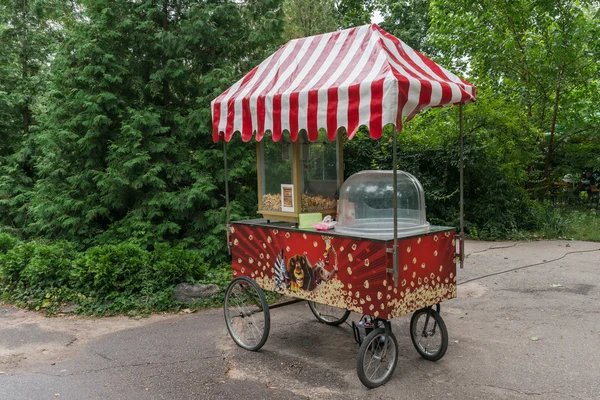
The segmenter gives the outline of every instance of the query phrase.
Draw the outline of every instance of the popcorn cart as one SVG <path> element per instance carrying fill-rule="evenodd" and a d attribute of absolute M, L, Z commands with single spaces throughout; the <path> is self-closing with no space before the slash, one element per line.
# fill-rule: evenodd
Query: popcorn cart
<path fill-rule="evenodd" d="M 410 333 L 413 344 L 422 357 L 433 362 L 443 357 L 448 345 L 448 332 L 440 313 L 440 302 L 456 297 L 456 261 L 463 262 L 462 141 L 462 105 L 475 100 L 475 88 L 374 24 L 290 41 L 212 102 L 213 141 L 224 140 L 225 178 L 227 183 L 227 144 L 237 131 L 245 142 L 255 139 L 257 148 L 258 212 L 264 218 L 228 223 L 228 242 L 232 257 L 233 280 L 225 292 L 224 311 L 227 328 L 236 345 L 255 352 L 265 344 L 270 330 L 270 308 L 264 292 L 274 292 L 306 301 L 318 321 L 331 325 L 344 324 L 352 311 L 363 316 L 352 324 L 354 337 L 360 346 L 357 359 L 357 372 L 362 383 L 370 389 L 384 384 L 391 378 L 397 362 L 398 346 L 390 322 L 391 318 L 412 313 Z M 457 234 L 454 228 L 433 226 L 426 221 L 424 192 L 418 180 L 410 174 L 396 169 L 389 171 L 362 171 L 343 181 L 342 131 L 351 140 L 360 125 L 366 126 L 372 139 L 380 139 L 385 125 L 392 124 L 393 165 L 397 166 L 396 137 L 403 120 L 408 120 L 423 108 L 460 104 L 461 182 L 461 232 Z M 311 222 L 328 215 L 337 217 L 334 229 L 316 230 Z"/>

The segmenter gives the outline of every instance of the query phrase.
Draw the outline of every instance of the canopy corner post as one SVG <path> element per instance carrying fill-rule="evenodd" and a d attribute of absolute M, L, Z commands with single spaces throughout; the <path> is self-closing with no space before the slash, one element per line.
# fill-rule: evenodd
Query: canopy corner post
<path fill-rule="evenodd" d="M 460 239 L 459 243 L 460 263 L 460 269 L 464 268 L 464 242 L 465 238 L 464 231 L 464 146 L 463 123 L 463 102 L 459 106 L 459 131 L 460 153 Z"/>
<path fill-rule="evenodd" d="M 227 151 L 227 141 L 223 140 L 224 164 L 224 176 L 225 190 L 226 212 L 226 235 L 228 254 L 231 255 L 230 231 L 229 227 L 230 221 L 230 204 L 229 199 L 228 176 Z"/>
<path fill-rule="evenodd" d="M 398 223 L 397 219 L 398 215 L 397 183 L 397 130 L 396 125 L 393 125 L 392 142 L 393 150 L 392 148 L 393 158 L 393 210 L 394 225 L 393 246 L 393 267 L 394 287 L 398 287 L 399 278 L 398 255 Z"/>

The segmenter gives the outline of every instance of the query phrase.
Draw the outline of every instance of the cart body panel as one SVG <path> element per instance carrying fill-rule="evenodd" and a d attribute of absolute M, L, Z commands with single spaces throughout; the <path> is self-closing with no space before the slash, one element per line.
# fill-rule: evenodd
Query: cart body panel
<path fill-rule="evenodd" d="M 297 229 L 286 223 L 268 223 L 264 220 L 233 222 L 229 227 L 232 253 L 233 277 L 246 276 L 254 280 L 262 289 L 385 319 L 390 319 L 456 297 L 455 233 L 453 228 L 433 227 L 429 232 L 399 239 L 398 245 L 399 269 L 398 287 L 394 287 L 392 268 L 393 262 L 391 250 L 394 241 L 349 236 L 309 229 Z"/>

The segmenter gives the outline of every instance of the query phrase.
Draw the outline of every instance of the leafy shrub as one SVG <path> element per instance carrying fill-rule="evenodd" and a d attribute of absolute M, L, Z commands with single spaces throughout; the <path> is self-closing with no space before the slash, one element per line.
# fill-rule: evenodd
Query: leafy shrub
<path fill-rule="evenodd" d="M 5 299 L 16 304 L 55 313 L 65 301 L 79 305 L 77 312 L 94 315 L 110 315 L 118 313 L 138 314 L 175 309 L 181 305 L 172 300 L 173 289 L 178 283 L 206 281 L 224 283 L 223 268 L 215 268 L 210 274 L 198 251 L 186 249 L 182 246 L 172 247 L 164 243 L 155 244 L 154 251 L 148 251 L 130 243 L 93 247 L 79 254 L 71 243 L 63 242 L 48 243 L 38 242 L 22 242 L 0 237 L 7 252 L 0 252 L 0 291 Z"/>
<path fill-rule="evenodd" d="M 15 246 L 4 254 L 0 256 L 0 276 L 3 280 L 4 284 L 14 286 L 21 283 L 22 274 L 29 263 L 37 245 L 34 241 L 29 243 L 24 243 Z"/>
<path fill-rule="evenodd" d="M 74 271 L 77 281 L 77 287 L 95 297 L 96 296 L 108 299 L 113 299 L 123 294 L 129 294 L 139 292 L 149 276 L 149 268 L 151 257 L 148 252 L 135 245 L 128 243 L 124 244 L 99 246 L 88 249 L 84 255 L 75 262 Z"/>
<path fill-rule="evenodd" d="M 208 267 L 203 263 L 203 258 L 197 251 L 184 249 L 183 246 L 170 247 L 165 243 L 156 244 L 152 256 L 151 264 L 155 282 L 164 287 L 176 285 L 183 282 L 195 282 L 204 279 L 207 273 Z"/>
<path fill-rule="evenodd" d="M 5 253 L 15 247 L 19 241 L 16 237 L 10 235 L 5 233 L 0 233 L 0 254 Z"/>
<path fill-rule="evenodd" d="M 27 284 L 30 289 L 42 291 L 52 289 L 71 286 L 71 270 L 73 261 L 77 258 L 78 253 L 74 249 L 72 245 L 67 242 L 59 242 L 59 243 L 47 245 L 43 244 L 35 244 L 33 248 L 33 252 L 27 264 L 21 273 L 21 282 Z"/>

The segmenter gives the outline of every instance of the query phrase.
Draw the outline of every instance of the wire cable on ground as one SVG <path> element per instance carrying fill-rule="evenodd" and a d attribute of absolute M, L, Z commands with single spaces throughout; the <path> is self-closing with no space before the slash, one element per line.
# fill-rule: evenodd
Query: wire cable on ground
<path fill-rule="evenodd" d="M 467 280 L 456 284 L 457 286 L 478 280 L 502 274 L 519 270 L 550 263 L 560 260 L 571 254 L 578 254 L 594 252 L 600 251 L 600 248 L 597 249 L 587 250 L 568 252 L 561 256 L 555 259 L 550 260 L 546 260 L 542 262 L 523 266 L 510 269 L 485 275 Z"/>

